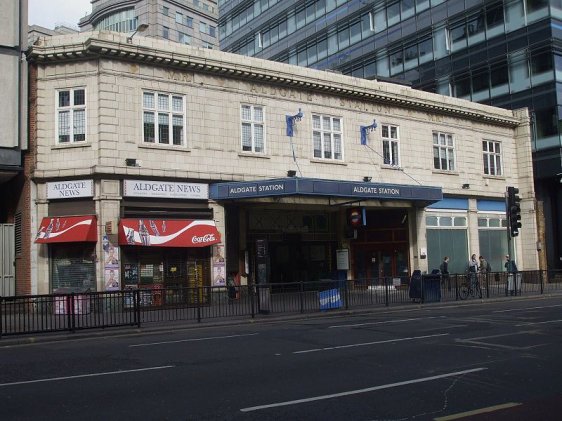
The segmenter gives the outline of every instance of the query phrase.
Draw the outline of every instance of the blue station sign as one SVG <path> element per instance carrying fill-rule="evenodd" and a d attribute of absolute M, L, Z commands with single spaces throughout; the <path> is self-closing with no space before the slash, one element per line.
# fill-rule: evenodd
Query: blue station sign
<path fill-rule="evenodd" d="M 430 204 L 443 198 L 442 189 L 438 187 L 364 182 L 356 182 L 301 178 L 284 178 L 268 180 L 247 182 L 235 182 L 217 183 L 209 185 L 209 197 L 214 200 L 226 200 L 297 195 L 334 197 L 362 199 L 362 200 L 375 199 L 422 201 Z"/>

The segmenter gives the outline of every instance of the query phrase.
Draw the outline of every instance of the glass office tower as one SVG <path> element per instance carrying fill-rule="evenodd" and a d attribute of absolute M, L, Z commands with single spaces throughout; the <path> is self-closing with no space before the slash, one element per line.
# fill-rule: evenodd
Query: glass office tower
<path fill-rule="evenodd" d="M 533 152 L 537 200 L 544 201 L 544 210 L 548 268 L 562 268 L 562 142 L 562 0 L 503 0 L 493 1 L 471 0 L 348 0 L 219 0 L 219 34 L 221 50 L 319 69 L 331 70 L 362 78 L 392 79 L 410 84 L 415 88 L 511 109 L 528 107 L 533 121 Z"/>

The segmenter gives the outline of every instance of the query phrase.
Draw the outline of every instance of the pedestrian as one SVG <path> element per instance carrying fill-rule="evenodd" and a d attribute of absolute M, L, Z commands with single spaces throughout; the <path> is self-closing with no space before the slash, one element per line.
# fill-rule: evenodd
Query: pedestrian
<path fill-rule="evenodd" d="M 451 289 L 451 285 L 448 266 L 449 262 L 449 258 L 450 257 L 446 256 L 443 259 L 443 261 L 440 266 L 440 271 L 442 275 L 441 280 L 442 280 L 442 284 L 443 286 L 447 285 L 447 288 L 449 292 Z"/>
<path fill-rule="evenodd" d="M 237 289 L 238 288 L 236 288 L 239 283 L 239 276 L 237 272 L 233 271 L 231 271 L 227 277 L 226 282 L 228 290 L 228 296 L 229 300 L 233 300 L 238 298 Z"/>
<path fill-rule="evenodd" d="M 516 295 L 517 286 L 516 284 L 518 280 L 517 278 L 518 274 L 517 273 L 518 269 L 515 261 L 511 259 L 509 255 L 505 255 L 506 261 L 504 265 L 507 272 L 508 272 L 508 276 L 507 289 L 510 295 Z M 507 296 L 507 290 L 506 293 Z"/>
<path fill-rule="evenodd" d="M 505 256 L 506 260 L 505 267 L 506 271 L 510 273 L 514 273 L 518 271 L 517 266 L 514 260 L 511 260 L 509 255 L 507 255 Z"/>
<path fill-rule="evenodd" d="M 470 282 L 471 285 L 474 289 L 476 282 L 476 275 L 478 271 L 478 262 L 476 256 L 476 254 L 472 254 L 471 258 L 468 263 L 468 275 Z"/>
<path fill-rule="evenodd" d="M 491 271 L 491 270 L 490 266 L 488 262 L 483 256 L 479 256 L 479 263 L 480 272 L 483 273 L 487 273 Z"/>
<path fill-rule="evenodd" d="M 480 276 L 480 280 L 485 281 L 486 288 L 488 288 L 489 279 L 488 278 L 488 274 L 491 270 L 491 268 L 489 262 L 481 255 L 479 256 Z M 481 287 L 485 283 L 481 282 L 480 282 Z"/>
<path fill-rule="evenodd" d="M 470 273 L 474 273 L 478 272 L 479 267 L 478 266 L 478 262 L 476 258 L 476 254 L 472 254 L 472 255 L 468 263 L 468 272 Z"/>

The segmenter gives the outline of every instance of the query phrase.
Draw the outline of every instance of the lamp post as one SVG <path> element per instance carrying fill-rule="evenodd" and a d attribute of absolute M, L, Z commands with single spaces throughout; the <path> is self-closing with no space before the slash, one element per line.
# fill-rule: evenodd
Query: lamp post
<path fill-rule="evenodd" d="M 132 43 L 132 39 L 137 32 L 143 32 L 150 26 L 147 24 L 140 24 L 132 34 L 131 36 L 127 37 L 127 43 L 131 44 Z"/>

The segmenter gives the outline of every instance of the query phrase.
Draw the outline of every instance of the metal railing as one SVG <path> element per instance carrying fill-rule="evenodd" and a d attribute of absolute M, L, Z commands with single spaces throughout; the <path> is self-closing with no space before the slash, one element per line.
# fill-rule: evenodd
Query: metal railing
<path fill-rule="evenodd" d="M 177 321 L 192 321 L 197 323 L 207 319 L 227 319 L 255 317 L 260 314 L 300 314 L 342 309 L 357 309 L 417 302 L 455 301 L 460 299 L 459 290 L 464 283 L 478 280 L 483 297 L 475 296 L 467 299 L 485 299 L 526 295 L 537 295 L 551 292 L 562 291 L 562 272 L 552 271 L 524 271 L 513 274 L 504 272 L 469 275 L 465 274 L 437 275 L 423 275 L 418 279 L 411 277 L 400 277 L 353 280 L 349 281 L 328 279 L 311 282 L 294 282 L 238 286 L 229 288 L 217 287 L 139 289 L 117 291 L 6 297 L 0 297 L 0 336 L 62 331 L 74 331 L 86 329 L 126 326 L 139 326 L 149 323 L 163 323 Z"/>

